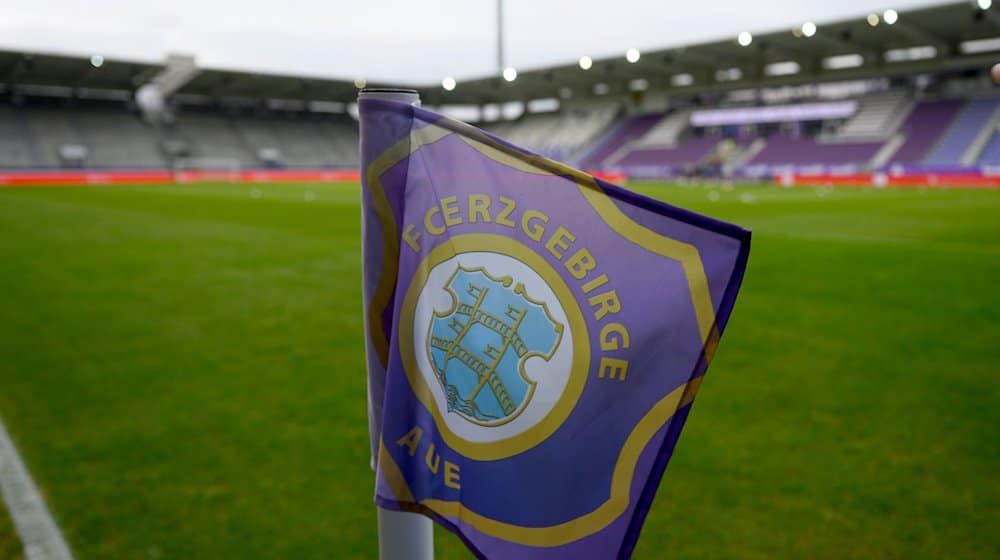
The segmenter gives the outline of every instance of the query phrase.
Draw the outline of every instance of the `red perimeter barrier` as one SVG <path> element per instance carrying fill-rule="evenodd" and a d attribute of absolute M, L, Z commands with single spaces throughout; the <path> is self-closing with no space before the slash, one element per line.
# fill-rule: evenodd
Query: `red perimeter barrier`
<path fill-rule="evenodd" d="M 932 188 L 947 189 L 951 188 L 980 189 L 1000 188 L 1000 176 L 988 176 L 970 173 L 966 174 L 946 174 L 918 173 L 895 175 L 880 173 L 865 173 L 863 174 L 837 175 L 781 175 L 774 177 L 777 184 L 791 187 L 795 186 L 818 187 L 824 186 L 843 187 L 886 187 L 909 188 Z"/>
<path fill-rule="evenodd" d="M 328 182 L 360 182 L 360 172 L 356 170 L 253 170 L 235 171 L 213 170 L 190 170 L 175 172 L 167 170 L 152 170 L 148 171 L 54 171 L 0 172 L 0 187 L 7 186 L 89 186 L 139 184 L 165 184 L 212 181 L 248 183 L 301 182 L 317 183 Z M 623 183 L 628 179 L 624 173 L 606 172 L 593 172 L 594 176 L 612 183 Z"/>
<path fill-rule="evenodd" d="M 355 170 L 249 170 L 236 172 L 216 171 L 184 171 L 176 173 L 166 170 L 153 170 L 151 171 L 44 171 L 22 172 L 0 172 L 0 186 L 89 186 L 135 184 L 166 184 L 203 181 L 231 181 L 243 183 L 291 182 L 360 182 L 360 173 Z"/>
<path fill-rule="evenodd" d="M 620 185 L 626 183 L 628 178 L 624 172 L 615 172 L 593 171 L 588 171 L 586 172 L 597 178 L 614 184 Z"/>

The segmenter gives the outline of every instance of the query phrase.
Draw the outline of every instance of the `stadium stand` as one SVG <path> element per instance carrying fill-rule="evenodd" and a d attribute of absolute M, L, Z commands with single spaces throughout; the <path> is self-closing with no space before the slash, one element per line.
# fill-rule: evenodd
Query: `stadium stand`
<path fill-rule="evenodd" d="M 210 110 L 186 110 L 177 116 L 175 124 L 165 132 L 168 138 L 183 141 L 188 147 L 189 156 L 193 158 L 207 158 L 230 159 L 245 167 L 256 163 L 256 158 L 232 122 L 226 115 Z"/>
<path fill-rule="evenodd" d="M 765 147 L 747 163 L 751 165 L 760 164 L 784 166 L 795 165 L 805 166 L 819 164 L 835 166 L 844 166 L 848 165 L 863 166 L 871 160 L 881 146 L 881 143 L 849 143 L 845 142 L 831 143 L 821 143 L 812 138 L 804 137 L 796 137 L 780 134 L 768 138 Z"/>
<path fill-rule="evenodd" d="M 33 151 L 34 163 L 44 166 L 53 167 L 63 167 L 66 163 L 61 156 L 63 148 L 69 146 L 82 146 L 83 142 L 80 134 L 73 122 L 73 116 L 75 112 L 56 105 L 41 105 L 32 107 L 25 106 L 21 108 L 25 124 L 25 140 L 34 142 Z"/>
<path fill-rule="evenodd" d="M 688 127 L 691 113 L 690 109 L 681 109 L 674 112 L 665 117 L 654 126 L 635 142 L 635 148 L 641 148 L 658 147 L 662 146 L 669 147 L 676 145 L 678 139 Z"/>
<path fill-rule="evenodd" d="M 1000 106 L 1000 99 L 994 98 L 983 98 L 970 100 L 950 127 L 940 139 L 924 162 L 929 165 L 960 165 L 964 155 L 980 132 L 990 122 Z"/>
<path fill-rule="evenodd" d="M 641 144 L 632 148 L 618 160 L 612 159 L 608 161 L 608 165 L 627 168 L 661 166 L 674 168 L 689 165 L 696 164 L 711 153 L 721 139 L 715 137 L 687 137 L 671 147 L 648 147 Z"/>
<path fill-rule="evenodd" d="M 0 167 L 17 169 L 30 167 L 36 164 L 37 160 L 35 156 L 33 144 L 27 141 L 27 133 L 23 115 L 17 108 L 11 105 L 0 105 Z"/>
<path fill-rule="evenodd" d="M 890 159 L 890 165 L 920 164 L 958 113 L 962 106 L 962 102 L 957 100 L 938 100 L 921 102 L 916 105 L 901 127 L 901 131 L 907 139 Z"/>
<path fill-rule="evenodd" d="M 641 137 L 663 119 L 664 114 L 639 114 L 627 116 L 596 140 L 590 150 L 584 153 L 578 161 L 579 166 L 589 169 L 599 169 L 604 167 L 607 160 L 615 156 L 632 141 Z"/>
<path fill-rule="evenodd" d="M 862 98 L 859 111 L 852 117 L 833 135 L 835 139 L 840 140 L 862 141 L 885 140 L 895 133 L 912 107 L 912 103 L 906 92 L 892 92 L 878 93 Z"/>
<path fill-rule="evenodd" d="M 220 107 L 176 107 L 173 122 L 155 126 L 144 121 L 140 112 L 129 103 L 34 96 L 21 96 L 16 103 L 8 99 L 0 103 L 0 167 L 12 169 L 44 169 L 83 166 L 98 169 L 166 168 L 175 159 L 184 157 L 233 160 L 241 166 L 332 168 L 356 167 L 359 161 L 356 123 L 346 114 L 304 114 L 286 111 L 262 111 L 246 114 L 233 114 Z M 78 161 L 67 161 L 66 154 L 75 150 L 85 155 Z"/>
<path fill-rule="evenodd" d="M 980 96 L 969 99 L 935 99 L 912 102 L 906 89 L 857 97 L 859 112 L 842 122 L 791 121 L 768 126 L 737 126 L 691 128 L 689 109 L 645 113 L 635 111 L 621 115 L 622 106 L 607 102 L 590 112 L 581 109 L 525 115 L 516 120 L 488 125 L 493 132 L 513 142 L 553 157 L 570 159 L 587 169 L 659 169 L 666 174 L 693 166 L 713 155 L 722 138 L 736 136 L 736 149 L 727 152 L 726 162 L 755 168 L 823 166 L 858 169 L 893 165 L 959 167 L 972 151 L 977 152 L 969 164 L 990 162 L 996 149 L 988 136 L 1000 116 L 1000 97 Z M 174 105 L 172 122 L 154 126 L 144 121 L 140 112 L 127 102 L 25 96 L 0 104 L 0 165 L 6 168 L 55 168 L 85 166 L 92 168 L 162 168 L 181 158 L 229 159 L 241 167 L 346 168 L 358 166 L 356 122 L 346 114 L 231 107 L 224 105 Z"/>
<path fill-rule="evenodd" d="M 516 121 L 498 123 L 486 126 L 491 132 L 513 143 L 558 159 L 568 159 L 585 146 L 610 125 L 619 112 L 619 106 L 610 102 L 585 106 L 573 106 L 557 112 L 540 114 L 527 114 Z"/>
<path fill-rule="evenodd" d="M 355 167 L 359 165 L 360 159 L 358 150 L 357 125 L 345 115 L 323 115 L 300 115 L 276 116 L 269 119 L 280 149 L 289 165 L 309 167 Z"/>
<path fill-rule="evenodd" d="M 762 72 L 716 73 L 752 53 L 731 39 L 646 52 L 636 63 L 621 64 L 612 59 L 592 61 L 596 71 L 585 72 L 573 64 L 524 71 L 510 84 L 491 76 L 461 82 L 454 91 L 436 87 L 422 88 L 423 101 L 432 107 L 472 107 L 485 128 L 514 143 L 589 170 L 623 171 L 635 175 L 718 172 L 763 176 L 802 170 L 818 173 L 897 172 L 901 169 L 956 169 L 979 173 L 981 166 L 1000 164 L 1000 100 L 985 71 L 1000 54 L 1000 17 L 957 2 L 906 11 L 896 26 L 872 26 L 862 17 L 822 24 L 822 39 L 809 40 L 782 30 L 755 36 L 752 49 L 766 60 L 796 59 L 801 63 L 793 75 Z M 161 64 L 108 60 L 94 69 L 89 58 L 0 51 L 0 139 L 0 167 L 7 169 L 170 169 L 187 160 L 224 160 L 239 168 L 356 169 L 359 164 L 356 116 L 350 113 L 360 81 L 202 69 L 191 56 L 170 56 Z M 838 103 L 849 110 L 826 116 L 810 114 L 708 123 L 696 119 L 697 114 L 764 109 L 774 112 Z M 490 121 L 487 109 L 520 104 L 517 119 Z M 141 94 L 154 85 L 162 108 L 151 113 Z M 910 56 L 910 52 L 926 52 L 927 43 L 940 46 L 932 56 Z M 853 58 L 857 66 L 838 66 L 830 61 Z"/>
<path fill-rule="evenodd" d="M 89 153 L 89 162 L 96 167 L 112 168 L 131 167 L 163 167 L 168 163 L 160 148 L 155 132 L 150 126 L 139 119 L 137 114 L 118 104 L 93 104 L 93 106 L 74 111 L 74 120 L 80 133 L 81 141 L 87 146 Z"/>
<path fill-rule="evenodd" d="M 994 132 L 992 137 L 983 150 L 978 158 L 977 163 L 981 165 L 1000 165 L 1000 132 Z"/>
<path fill-rule="evenodd" d="M 277 134 L 269 119 L 258 118 L 236 117 L 233 121 L 233 125 L 245 144 L 260 163 L 266 167 L 282 167 L 286 165 L 286 159 L 284 153 L 281 149 Z"/>

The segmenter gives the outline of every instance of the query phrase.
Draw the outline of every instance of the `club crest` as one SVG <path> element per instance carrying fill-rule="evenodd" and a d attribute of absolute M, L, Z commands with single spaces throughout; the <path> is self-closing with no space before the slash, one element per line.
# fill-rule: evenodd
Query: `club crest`
<path fill-rule="evenodd" d="M 525 375 L 523 365 L 529 357 L 538 356 L 548 361 L 559 346 L 565 326 L 553 318 L 545 302 L 533 299 L 522 285 L 509 276 L 493 277 L 482 267 L 466 268 L 459 265 L 444 287 L 455 299 L 452 308 L 445 312 L 435 312 L 428 330 L 427 351 L 436 376 L 446 396 L 448 412 L 455 412 L 470 422 L 487 426 L 504 424 L 517 416 L 529 403 L 539 380 L 532 380 Z"/>

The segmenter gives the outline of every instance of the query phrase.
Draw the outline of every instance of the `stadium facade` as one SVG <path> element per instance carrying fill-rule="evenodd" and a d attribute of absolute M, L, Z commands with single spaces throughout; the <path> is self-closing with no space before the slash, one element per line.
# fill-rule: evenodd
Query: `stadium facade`
<path fill-rule="evenodd" d="M 495 76 L 419 88 L 426 106 L 470 120 L 511 141 L 588 170 L 619 171 L 640 179 L 684 175 L 742 177 L 864 177 L 874 182 L 911 173 L 988 177 L 1000 169 L 1000 94 L 990 82 L 988 68 L 1000 58 L 1000 13 L 987 2 L 961 2 L 898 13 L 890 10 L 836 22 L 806 22 L 798 28 L 678 47 L 519 72 L 514 81 Z M 50 170 L 165 170 L 173 174 L 196 170 L 235 173 L 250 169 L 295 170 L 356 170 L 359 162 L 354 101 L 363 81 L 258 74 L 198 68 L 191 57 L 171 57 L 160 64 L 6 51 L 0 55 L 0 167 L 6 176 Z"/>

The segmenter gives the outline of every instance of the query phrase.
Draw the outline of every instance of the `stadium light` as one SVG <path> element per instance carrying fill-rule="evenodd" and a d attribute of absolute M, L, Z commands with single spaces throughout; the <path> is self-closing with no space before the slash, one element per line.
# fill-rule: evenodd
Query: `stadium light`
<path fill-rule="evenodd" d="M 581 69 L 586 70 L 591 69 L 593 62 L 590 56 L 582 56 L 579 60 L 579 65 Z"/>
<path fill-rule="evenodd" d="M 354 80 L 354 85 L 359 89 L 365 88 L 367 84 L 366 79 L 364 78 L 359 77 Z"/>
<path fill-rule="evenodd" d="M 862 55 L 857 53 L 850 53 L 852 54 L 837 55 L 831 56 L 823 59 L 822 64 L 823 68 L 830 70 L 835 70 L 859 67 L 864 64 L 864 59 Z"/>
<path fill-rule="evenodd" d="M 874 27 L 878 25 L 880 20 L 879 15 L 875 13 L 869 13 L 867 17 L 867 21 L 870 26 Z"/>
<path fill-rule="evenodd" d="M 977 0 L 977 4 L 980 9 L 983 10 L 987 10 L 990 8 L 992 4 L 992 0 Z"/>
<path fill-rule="evenodd" d="M 457 84 L 455 79 L 450 76 L 446 76 L 442 81 L 442 86 L 446 91 L 450 91 L 454 90 Z"/>
<path fill-rule="evenodd" d="M 640 58 L 640 53 L 638 49 L 634 48 L 631 48 L 626 51 L 626 60 L 630 63 L 636 63 Z"/>
<path fill-rule="evenodd" d="M 102 67 L 105 61 L 102 55 L 95 54 L 90 58 L 90 62 L 93 67 L 98 68 Z"/>
<path fill-rule="evenodd" d="M 749 46 L 752 42 L 753 38 L 751 32 L 744 31 L 739 34 L 737 39 L 739 44 L 744 47 Z"/>
<path fill-rule="evenodd" d="M 732 68 L 718 69 L 715 74 L 716 81 L 720 82 L 733 81 L 741 79 L 743 75 L 741 69 L 737 67 L 730 67 Z"/>
<path fill-rule="evenodd" d="M 771 63 L 764 66 L 764 73 L 768 76 L 778 76 L 793 75 L 799 73 L 801 69 L 800 65 L 794 61 L 782 61 L 780 62 Z"/>
<path fill-rule="evenodd" d="M 629 81 L 629 88 L 630 92 L 640 92 L 648 90 L 649 86 L 648 80 L 642 78 L 638 78 Z"/>
<path fill-rule="evenodd" d="M 898 19 L 898 13 L 892 9 L 888 9 L 883 12 L 882 17 L 883 21 L 888 25 L 893 25 Z"/>
<path fill-rule="evenodd" d="M 682 73 L 671 76 L 671 85 L 678 87 L 683 87 L 691 85 L 694 83 L 694 78 L 692 74 L 686 73 Z"/>
<path fill-rule="evenodd" d="M 960 51 L 964 54 L 976 54 L 996 51 L 1000 50 L 1000 38 L 996 37 L 982 39 L 965 41 L 959 44 Z"/>
<path fill-rule="evenodd" d="M 502 75 L 505 80 L 509 82 L 513 82 L 517 77 L 517 72 L 515 68 L 511 67 L 506 67 L 503 71 Z"/>
<path fill-rule="evenodd" d="M 814 36 L 817 30 L 816 23 L 810 21 L 804 22 L 801 27 L 801 33 L 806 37 L 810 37 Z"/>

